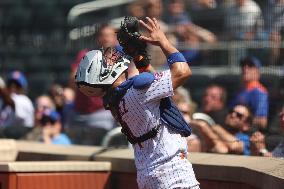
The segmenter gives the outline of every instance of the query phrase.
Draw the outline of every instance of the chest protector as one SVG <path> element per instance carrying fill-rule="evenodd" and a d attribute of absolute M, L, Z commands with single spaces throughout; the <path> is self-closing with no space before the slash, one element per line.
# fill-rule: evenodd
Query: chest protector
<path fill-rule="evenodd" d="M 106 95 L 103 97 L 104 105 L 105 109 L 110 110 L 117 121 L 121 124 L 122 128 L 122 133 L 125 134 L 128 140 L 132 144 L 138 143 L 141 147 L 141 143 L 147 140 L 156 136 L 159 129 L 159 126 L 142 135 L 137 137 L 132 134 L 127 124 L 123 120 L 119 111 L 119 104 L 121 100 L 128 90 L 132 87 L 135 89 L 143 89 L 149 87 L 155 79 L 154 75 L 150 73 L 144 72 L 127 80 L 113 90 L 108 91 Z M 185 137 L 189 136 L 191 134 L 191 130 L 189 126 L 184 119 L 182 115 L 178 109 L 174 104 L 171 98 L 167 97 L 168 98 L 161 99 L 160 106 L 160 113 L 161 121 L 166 124 L 166 125 L 180 134 Z"/>

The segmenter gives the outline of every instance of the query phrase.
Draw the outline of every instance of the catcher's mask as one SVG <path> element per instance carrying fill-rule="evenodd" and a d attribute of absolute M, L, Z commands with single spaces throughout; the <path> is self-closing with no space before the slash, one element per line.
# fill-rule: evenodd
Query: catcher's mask
<path fill-rule="evenodd" d="M 94 50 L 90 51 L 82 58 L 78 67 L 77 72 L 75 76 L 75 80 L 80 91 L 88 96 L 103 96 L 108 88 L 110 87 L 123 72 L 128 69 L 128 65 L 130 62 L 123 53 L 119 51 L 114 48 L 106 48 L 108 49 Z"/>

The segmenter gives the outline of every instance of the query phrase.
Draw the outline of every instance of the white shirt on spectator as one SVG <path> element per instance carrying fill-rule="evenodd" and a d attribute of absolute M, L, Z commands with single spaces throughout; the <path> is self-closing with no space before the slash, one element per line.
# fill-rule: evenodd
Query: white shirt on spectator
<path fill-rule="evenodd" d="M 16 126 L 16 125 L 28 127 L 33 127 L 34 125 L 34 108 L 31 100 L 25 95 L 21 94 L 17 94 L 13 93 L 11 96 L 15 104 L 15 119 L 12 124 L 12 125 Z"/>

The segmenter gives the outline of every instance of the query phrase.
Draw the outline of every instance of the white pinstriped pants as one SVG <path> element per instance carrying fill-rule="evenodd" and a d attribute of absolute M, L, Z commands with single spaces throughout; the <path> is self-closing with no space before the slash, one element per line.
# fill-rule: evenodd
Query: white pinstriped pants
<path fill-rule="evenodd" d="M 137 181 L 139 189 L 177 189 L 175 188 L 184 189 L 199 189 L 199 183 L 196 179 L 192 166 L 192 165 L 186 158 L 182 159 L 181 157 L 177 156 L 175 156 L 172 160 L 156 167 L 152 170 L 146 169 L 142 171 L 138 171 L 137 174 Z"/>

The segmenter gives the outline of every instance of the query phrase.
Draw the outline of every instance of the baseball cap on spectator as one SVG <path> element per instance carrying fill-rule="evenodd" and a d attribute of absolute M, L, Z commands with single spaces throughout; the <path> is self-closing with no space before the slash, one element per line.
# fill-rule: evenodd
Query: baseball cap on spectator
<path fill-rule="evenodd" d="M 28 84 L 26 78 L 22 72 L 18 71 L 14 71 L 10 73 L 7 78 L 7 83 L 14 81 L 15 82 L 21 87 L 24 89 L 27 89 Z"/>
<path fill-rule="evenodd" d="M 260 60 L 257 58 L 253 56 L 251 57 L 247 57 L 241 60 L 240 62 L 240 66 L 242 67 L 246 65 L 250 66 L 251 67 L 255 67 L 259 69 L 262 65 L 261 64 Z"/>
<path fill-rule="evenodd" d="M 54 124 L 56 122 L 61 120 L 61 116 L 60 115 L 57 111 L 50 109 L 45 109 L 42 113 L 42 117 L 40 121 L 42 125 L 47 125 L 45 124 L 50 123 Z"/>

